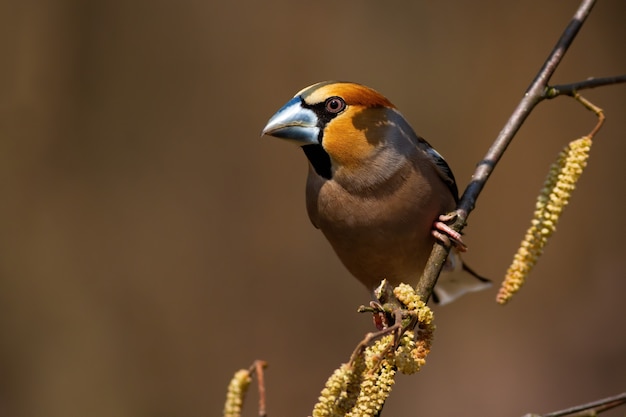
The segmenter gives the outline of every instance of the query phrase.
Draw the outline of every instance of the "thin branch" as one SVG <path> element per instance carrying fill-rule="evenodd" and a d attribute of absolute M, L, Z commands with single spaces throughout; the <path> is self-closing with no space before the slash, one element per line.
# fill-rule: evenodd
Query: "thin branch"
<path fill-rule="evenodd" d="M 579 6 L 573 17 L 527 90 L 525 94 L 483 159 L 478 165 L 460 201 L 456 212 L 458 217 L 452 226 L 457 231 L 462 230 L 470 213 L 474 209 L 476 201 L 492 172 L 520 127 L 537 104 L 542 101 L 549 81 L 554 72 L 588 16 L 595 3 L 595 0 L 583 0 Z M 430 296 L 446 258 L 449 249 L 439 244 L 435 244 L 424 272 L 416 287 L 417 292 L 425 302 Z"/>
<path fill-rule="evenodd" d="M 579 417 L 588 416 L 593 416 L 600 412 L 606 411 L 615 407 L 626 404 L 626 392 L 617 395 L 588 403 L 576 406 L 562 410 L 545 414 L 540 417 L 550 417 L 575 416 Z"/>
<path fill-rule="evenodd" d="M 542 100 L 544 91 L 551 77 L 588 16 L 596 0 L 583 0 L 577 11 L 538 73 L 515 110 L 474 173 L 472 181 L 467 187 L 459 204 L 461 220 L 465 220 L 474 207 L 476 199 L 482 190 L 488 178 L 511 141 L 527 117 L 536 105 Z"/>
<path fill-rule="evenodd" d="M 593 88 L 622 83 L 626 83 L 626 74 L 612 77 L 593 78 L 589 78 L 586 80 L 574 83 L 557 85 L 547 88 L 544 94 L 544 98 L 551 99 L 557 97 L 560 95 L 567 95 L 571 96 L 576 92 L 580 90 Z"/>
<path fill-rule="evenodd" d="M 572 96 L 587 109 L 593 112 L 598 118 L 598 122 L 594 128 L 587 136 L 591 138 L 595 136 L 602 126 L 605 120 L 605 116 L 603 110 L 582 96 L 576 91 L 572 92 Z"/>
<path fill-rule="evenodd" d="M 257 380 L 258 389 L 259 403 L 258 413 L 259 417 L 267 417 L 266 406 L 266 395 L 264 375 L 264 370 L 267 366 L 267 362 L 262 360 L 255 360 L 249 369 L 250 375 L 256 374 Z"/>

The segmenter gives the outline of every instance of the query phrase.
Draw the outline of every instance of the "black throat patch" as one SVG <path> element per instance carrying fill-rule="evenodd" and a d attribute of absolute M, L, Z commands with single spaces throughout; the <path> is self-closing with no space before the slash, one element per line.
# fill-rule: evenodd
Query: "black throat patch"
<path fill-rule="evenodd" d="M 331 161 L 329 156 L 327 152 L 323 149 L 322 145 L 318 144 L 311 144 L 302 146 L 303 151 L 313 167 L 316 173 L 322 177 L 328 180 L 332 179 L 331 165 Z"/>

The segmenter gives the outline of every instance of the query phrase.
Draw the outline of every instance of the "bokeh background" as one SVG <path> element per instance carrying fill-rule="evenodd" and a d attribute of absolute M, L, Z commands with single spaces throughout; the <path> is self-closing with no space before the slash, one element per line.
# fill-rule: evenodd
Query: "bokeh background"
<path fill-rule="evenodd" d="M 366 290 L 344 270 L 321 234 L 310 225 L 304 207 L 305 156 L 293 145 L 258 135 L 266 120 L 299 89 L 325 79 L 351 80 L 370 85 L 390 98 L 419 132 L 447 158 L 462 189 L 575 10 L 578 1 L 473 2 L 377 1 L 260 2 L 168 1 L 1 1 L 0 5 L 0 416 L 220 416 L 229 377 L 258 358 L 267 360 L 268 407 L 271 416 L 308 416 L 329 373 L 345 360 L 372 322 L 354 311 L 369 300 Z M 495 288 L 436 310 L 438 329 L 432 354 L 420 375 L 399 378 L 383 415 L 459 415 L 518 416 L 530 411 L 548 412 L 626 390 L 626 291 L 624 165 L 626 161 L 626 85 L 590 90 L 584 94 L 606 110 L 608 121 L 596 139 L 590 162 L 555 235 L 523 291 L 506 307 L 495 305 Z M 499 283 L 528 224 L 536 196 L 548 167 L 564 144 L 590 131 L 596 118 L 570 99 L 562 98 L 541 104 L 520 131 L 482 195 L 466 229 L 467 263 Z M 600 1 L 553 79 L 556 84 L 626 72 L 624 1 Z M 256 416 L 256 394 L 251 390 L 245 416 Z"/>

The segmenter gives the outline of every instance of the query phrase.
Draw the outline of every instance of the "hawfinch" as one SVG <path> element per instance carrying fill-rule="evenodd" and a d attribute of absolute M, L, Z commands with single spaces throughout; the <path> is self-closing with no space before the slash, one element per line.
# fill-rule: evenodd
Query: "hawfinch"
<path fill-rule="evenodd" d="M 444 305 L 465 293 L 484 289 L 490 285 L 489 281 L 477 275 L 464 265 L 459 254 L 462 244 L 440 220 L 441 216 L 454 210 L 458 200 L 458 190 L 451 170 L 440 154 L 415 132 L 391 102 L 373 89 L 354 83 L 327 81 L 307 87 L 299 92 L 271 117 L 261 133 L 294 142 L 302 148 L 309 162 L 309 168 L 306 186 L 306 206 L 311 223 L 323 233 L 346 268 L 372 292 L 385 279 L 394 286 L 400 283 L 417 284 L 438 235 L 441 240 L 441 229 L 457 244 L 451 251 L 433 294 L 434 300 Z"/>

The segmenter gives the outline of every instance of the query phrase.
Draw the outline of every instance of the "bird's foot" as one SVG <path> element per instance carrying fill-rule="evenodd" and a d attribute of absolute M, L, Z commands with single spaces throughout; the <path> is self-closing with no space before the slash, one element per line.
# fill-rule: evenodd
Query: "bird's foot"
<path fill-rule="evenodd" d="M 457 214 L 453 212 L 448 214 L 440 215 L 437 221 L 434 222 L 433 229 L 431 232 L 436 239 L 447 247 L 454 247 L 461 252 L 467 252 L 467 246 L 463 243 L 461 234 L 450 227 L 447 223 L 456 218 Z"/>

